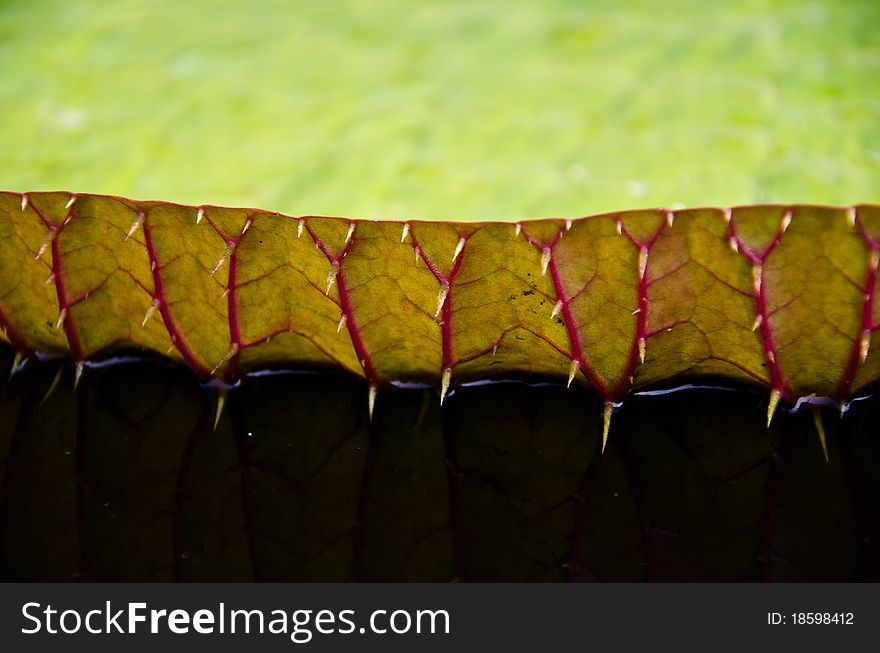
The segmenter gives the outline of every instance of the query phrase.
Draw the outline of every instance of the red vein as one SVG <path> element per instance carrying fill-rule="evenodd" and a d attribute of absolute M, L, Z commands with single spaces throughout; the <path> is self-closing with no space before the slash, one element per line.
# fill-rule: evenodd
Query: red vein
<path fill-rule="evenodd" d="M 606 399 L 610 399 L 609 392 L 593 368 L 587 363 L 580 334 L 574 314 L 571 308 L 571 300 L 566 297 L 560 272 L 551 248 L 550 260 L 548 266 L 558 301 L 561 302 L 561 311 L 569 337 L 572 350 L 571 358 L 577 362 L 580 370 L 590 382 L 594 389 Z"/>
<path fill-rule="evenodd" d="M 73 358 L 78 361 L 84 359 L 82 345 L 74 326 L 72 316 L 68 313 L 72 305 L 67 294 L 66 285 L 63 276 L 62 260 L 59 238 L 64 228 L 74 218 L 74 209 L 72 204 L 69 205 L 68 211 L 61 225 L 57 225 L 51 220 L 36 205 L 30 204 L 33 210 L 44 224 L 49 231 L 47 237 L 50 241 L 52 260 L 51 268 L 59 311 L 59 320 Z"/>
<path fill-rule="evenodd" d="M 522 230 L 528 242 L 541 251 L 542 256 L 549 256 L 548 266 L 557 301 L 560 303 L 560 307 L 571 348 L 569 355 L 572 360 L 578 366 L 578 370 L 586 377 L 596 392 L 606 399 L 611 399 L 610 394 L 604 384 L 595 371 L 587 362 L 582 341 L 575 317 L 571 308 L 571 298 L 567 297 L 564 288 L 562 276 L 554 256 L 555 248 L 562 236 L 563 232 L 559 231 L 551 243 L 545 243 L 533 238 L 524 230 Z"/>
<path fill-rule="evenodd" d="M 362 367 L 368 382 L 371 386 L 375 386 L 379 380 L 377 374 L 354 313 L 349 290 L 345 277 L 343 262 L 353 246 L 355 239 L 354 233 L 350 237 L 339 254 L 334 254 L 318 236 L 307 222 L 306 228 L 313 240 L 321 250 L 330 263 L 336 270 L 335 275 L 340 301 L 340 307 L 356 355 Z"/>
<path fill-rule="evenodd" d="M 233 237 L 220 230 L 209 218 L 206 210 L 203 214 L 207 221 L 226 243 L 229 253 L 229 265 L 226 290 L 227 304 L 227 319 L 230 338 L 230 349 L 227 355 L 229 366 L 228 376 L 232 378 L 236 377 L 238 373 L 238 363 L 241 350 L 247 345 L 243 341 L 238 314 L 238 306 L 236 297 L 237 285 L 238 248 L 254 218 L 248 214 L 246 218 L 245 228 L 237 237 Z"/>
<path fill-rule="evenodd" d="M 762 344 L 769 371 L 771 388 L 785 396 L 790 392 L 781 370 L 778 351 L 767 310 L 766 289 L 764 266 L 767 259 L 779 243 L 785 230 L 785 219 L 766 248 L 760 252 L 756 252 L 746 245 L 736 232 L 735 223 L 735 217 L 732 213 L 728 228 L 728 238 L 737 245 L 737 251 L 743 255 L 752 265 L 755 288 L 754 296 L 755 300 L 755 312 Z M 785 214 L 789 217 L 791 209 Z"/>
<path fill-rule="evenodd" d="M 215 273 L 227 255 L 229 259 L 228 273 L 225 294 L 227 301 L 227 322 L 229 334 L 230 348 L 228 352 L 215 367 L 211 372 L 213 376 L 219 367 L 228 362 L 228 377 L 234 379 L 237 375 L 239 355 L 243 345 L 238 317 L 238 310 L 236 298 L 237 282 L 237 249 L 253 219 L 252 215 L 247 215 L 244 230 L 236 237 L 232 236 L 219 227 L 210 217 L 208 213 L 208 207 L 199 207 L 200 214 L 224 242 L 226 246 L 226 250 L 214 270 Z"/>
<path fill-rule="evenodd" d="M 63 277 L 60 246 L 58 238 L 62 228 L 59 228 L 54 237 L 51 244 L 53 261 L 52 262 L 52 270 L 59 307 L 63 330 L 74 359 L 80 361 L 83 357 L 82 346 L 73 323 L 73 317 L 69 314 L 69 310 L 73 305 L 67 294 L 66 287 Z"/>
<path fill-rule="evenodd" d="M 838 400 L 843 401 L 849 398 L 853 383 L 860 363 L 867 354 L 867 348 L 871 333 L 878 327 L 873 322 L 874 303 L 877 291 L 878 261 L 880 261 L 880 243 L 876 242 L 867 232 L 861 219 L 858 215 L 858 209 L 854 208 L 860 232 L 868 247 L 868 262 L 865 283 L 863 290 L 862 309 L 860 317 L 860 329 L 853 344 L 852 350 L 837 391 Z"/>
<path fill-rule="evenodd" d="M 444 274 L 425 252 L 414 233 L 411 229 L 410 236 L 413 249 L 424 261 L 441 287 L 446 289 L 446 293 L 442 300 L 441 313 L 442 317 L 440 322 L 441 332 L 441 374 L 450 373 L 457 362 L 454 355 L 452 320 L 454 311 L 453 306 L 453 284 L 462 264 L 468 240 L 472 234 L 459 234 L 459 248 L 448 273 Z"/>
<path fill-rule="evenodd" d="M 190 367 L 198 374 L 203 377 L 209 376 L 209 371 L 186 342 L 185 338 L 175 321 L 170 307 L 165 298 L 164 284 L 161 274 L 161 265 L 158 259 L 149 221 L 149 211 L 145 209 L 142 225 L 147 253 L 151 264 L 154 286 L 154 298 L 158 303 L 158 308 L 172 343 Z"/>
<path fill-rule="evenodd" d="M 621 219 L 618 224 L 622 232 L 639 251 L 638 265 L 639 279 L 637 289 L 636 330 L 630 350 L 626 371 L 612 391 L 612 395 L 619 397 L 632 382 L 632 377 L 636 368 L 644 354 L 648 335 L 647 325 L 648 311 L 648 269 L 650 265 L 650 251 L 669 223 L 665 220 L 651 237 L 645 242 L 639 241 L 629 230 Z M 672 212 L 667 212 L 667 216 L 671 216 Z"/>

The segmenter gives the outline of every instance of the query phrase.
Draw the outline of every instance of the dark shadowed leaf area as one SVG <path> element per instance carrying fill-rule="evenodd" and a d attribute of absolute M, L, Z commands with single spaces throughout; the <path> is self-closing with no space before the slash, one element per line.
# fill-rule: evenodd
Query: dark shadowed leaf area
<path fill-rule="evenodd" d="M 824 461 L 811 410 L 780 411 L 766 428 L 767 393 L 745 388 L 703 388 L 628 397 L 614 415 L 607 449 L 600 455 L 603 402 L 587 389 L 522 377 L 456 388 L 441 409 L 436 389 L 389 389 L 379 392 L 372 421 L 368 418 L 365 383 L 345 374 L 290 371 L 245 377 L 230 393 L 215 431 L 213 424 L 217 393 L 185 368 L 141 358 L 88 368 L 75 391 L 70 368 L 46 400 L 59 363 L 32 361 L 6 380 L 14 354 L 0 349 L 0 471 L 0 574 L 6 580 L 201 581 L 273 580 L 284 581 L 853 581 L 880 580 L 880 406 L 874 397 L 853 402 L 842 419 L 832 410 L 822 412 L 830 461 Z"/>

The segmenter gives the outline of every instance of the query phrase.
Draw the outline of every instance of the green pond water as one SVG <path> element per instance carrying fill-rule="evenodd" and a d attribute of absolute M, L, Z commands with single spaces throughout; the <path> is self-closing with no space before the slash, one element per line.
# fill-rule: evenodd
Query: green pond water
<path fill-rule="evenodd" d="M 880 143 L 880 3 L 872 1 L 599 2 L 547 1 L 408 2 L 379 0 L 336 2 L 66 2 L 47 0 L 39 2 L 0 2 L 0 187 L 13 190 L 64 189 L 191 202 L 260 206 L 290 213 L 341 214 L 359 217 L 510 218 L 585 214 L 632 207 L 775 202 L 853 203 L 879 201 Z"/>

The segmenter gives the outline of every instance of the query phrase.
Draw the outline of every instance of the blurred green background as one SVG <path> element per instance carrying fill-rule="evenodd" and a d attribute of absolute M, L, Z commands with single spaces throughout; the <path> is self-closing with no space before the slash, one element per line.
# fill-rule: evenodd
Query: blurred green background
<path fill-rule="evenodd" d="M 597 2 L 499 0 L 420 2 L 410 0 L 155 2 L 0 1 L 0 188 L 12 190 L 62 189 L 191 202 L 257 206 L 292 213 L 344 214 L 354 217 L 511 218 L 579 215 L 631 207 L 782 202 L 850 203 L 880 200 L 880 4 L 877 0 Z"/>

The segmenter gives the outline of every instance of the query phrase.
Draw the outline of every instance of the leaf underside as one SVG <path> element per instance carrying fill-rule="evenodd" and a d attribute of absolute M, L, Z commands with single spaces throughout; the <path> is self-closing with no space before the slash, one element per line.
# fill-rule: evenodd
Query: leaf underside
<path fill-rule="evenodd" d="M 86 363 L 131 350 L 154 352 L 188 366 L 201 377 L 232 383 L 251 371 L 277 367 L 342 369 L 363 378 L 374 388 L 412 382 L 441 386 L 511 374 L 532 374 L 590 386 L 604 401 L 619 401 L 634 390 L 701 377 L 759 385 L 790 401 L 813 394 L 845 403 L 880 379 L 880 354 L 873 345 L 880 319 L 876 280 L 880 251 L 880 207 L 756 206 L 729 209 L 639 210 L 568 220 L 539 220 L 516 223 L 386 222 L 320 217 L 292 217 L 259 210 L 185 206 L 94 195 L 4 192 L 0 194 L 0 336 L 23 354 L 38 352 Z"/>
<path fill-rule="evenodd" d="M 120 361 L 86 371 L 75 391 L 70 372 L 45 399 L 59 365 L 50 361 L 27 364 L 6 382 L 13 351 L 0 345 L 0 580 L 232 581 L 243 580 L 290 581 L 721 581 L 766 580 L 855 581 L 880 579 L 880 428 L 880 401 L 875 397 L 854 402 L 842 419 L 826 417 L 828 463 L 816 441 L 810 413 L 781 411 L 768 429 L 763 422 L 767 396 L 753 389 L 727 390 L 695 389 L 630 397 L 615 419 L 607 449 L 600 455 L 602 400 L 586 388 L 507 381 L 461 387 L 440 409 L 433 388 L 386 391 L 370 421 L 363 398 L 366 384 L 346 374 L 287 372 L 248 376 L 232 389 L 216 429 L 213 425 L 215 395 L 184 367 L 155 361 Z"/>

